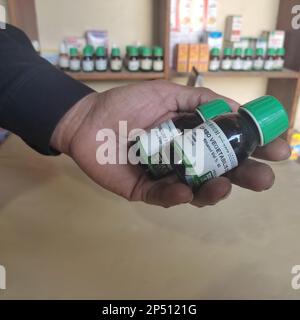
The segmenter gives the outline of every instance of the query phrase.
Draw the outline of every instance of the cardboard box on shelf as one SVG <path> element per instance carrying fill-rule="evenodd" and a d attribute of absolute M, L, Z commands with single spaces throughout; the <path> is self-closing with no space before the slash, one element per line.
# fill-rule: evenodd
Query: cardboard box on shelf
<path fill-rule="evenodd" d="M 285 32 L 281 30 L 277 30 L 273 31 L 265 31 L 262 33 L 262 37 L 266 38 L 268 42 L 268 48 L 276 48 L 274 49 L 283 48 L 284 46 L 285 36 Z"/>
<path fill-rule="evenodd" d="M 86 39 L 83 37 L 69 36 L 64 38 L 63 41 L 64 42 L 69 52 L 70 48 L 77 48 L 81 54 L 86 44 Z"/>
<path fill-rule="evenodd" d="M 199 56 L 199 48 L 200 48 L 198 43 L 196 44 L 191 44 L 189 45 L 188 68 L 188 72 L 191 72 L 193 68 L 198 66 Z"/>
<path fill-rule="evenodd" d="M 209 48 L 208 44 L 201 43 L 200 45 L 199 43 L 199 57 L 197 66 L 197 70 L 200 72 L 206 72 L 208 71 L 210 54 L 209 52 Z"/>
<path fill-rule="evenodd" d="M 188 67 L 189 49 L 189 45 L 187 44 L 178 44 L 177 47 L 177 66 L 176 68 L 177 72 L 183 72 L 183 73 L 188 71 Z"/>
<path fill-rule="evenodd" d="M 225 31 L 225 36 L 224 36 L 226 41 L 237 42 L 239 42 L 241 37 L 242 25 L 242 16 L 238 15 L 231 15 L 226 18 Z"/>

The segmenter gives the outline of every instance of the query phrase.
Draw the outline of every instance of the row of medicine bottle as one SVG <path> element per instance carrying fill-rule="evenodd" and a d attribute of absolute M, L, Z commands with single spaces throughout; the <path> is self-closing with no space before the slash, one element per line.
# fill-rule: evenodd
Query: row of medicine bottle
<path fill-rule="evenodd" d="M 126 55 L 124 59 L 122 57 L 120 48 L 114 46 L 111 50 L 110 56 L 108 57 L 106 47 L 97 47 L 95 51 L 92 46 L 88 45 L 83 49 L 83 53 L 82 56 L 77 48 L 70 48 L 69 53 L 63 43 L 60 48 L 59 63 L 59 67 L 63 70 L 77 72 L 81 71 L 86 72 L 94 72 L 92 71 L 104 72 L 110 69 L 112 72 L 121 72 L 125 66 L 129 72 L 139 72 L 137 71 L 148 72 L 152 71 L 157 72 L 164 72 L 164 55 L 163 48 L 157 46 L 153 48 L 147 47 L 126 46 Z"/>
<path fill-rule="evenodd" d="M 265 56 L 264 51 L 262 48 L 258 48 L 254 51 L 252 48 L 248 48 L 243 52 L 242 48 L 237 48 L 233 50 L 230 48 L 225 48 L 223 52 L 223 56 L 221 60 L 220 53 L 220 49 L 216 48 L 213 48 L 210 53 L 209 71 L 217 71 L 221 70 L 226 71 L 259 71 L 263 70 L 268 71 L 278 71 L 282 70 L 284 65 L 285 49 L 281 48 L 277 49 L 269 48 Z"/>

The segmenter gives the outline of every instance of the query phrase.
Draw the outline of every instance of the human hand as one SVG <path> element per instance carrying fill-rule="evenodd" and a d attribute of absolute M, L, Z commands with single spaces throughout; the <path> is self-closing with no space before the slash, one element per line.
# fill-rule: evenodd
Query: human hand
<path fill-rule="evenodd" d="M 269 165 L 250 159 L 226 175 L 207 182 L 194 195 L 189 187 L 179 181 L 174 174 L 157 181 L 150 180 L 139 166 L 116 164 L 99 165 L 96 159 L 96 151 L 100 144 L 96 140 L 96 135 L 99 130 L 104 128 L 111 129 L 118 135 L 119 127 L 119 121 L 128 121 L 128 131 L 138 128 L 143 129 L 150 129 L 167 120 L 176 117 L 181 113 L 188 112 L 193 112 L 198 105 L 222 97 L 207 88 L 195 88 L 177 85 L 166 81 L 153 81 L 148 82 L 116 88 L 102 93 L 94 93 L 79 101 L 60 121 L 53 134 L 51 141 L 52 147 L 72 157 L 82 170 L 97 183 L 106 189 L 119 195 L 131 201 L 143 201 L 147 203 L 165 207 L 169 207 L 185 203 L 190 203 L 198 207 L 213 205 L 227 197 L 231 191 L 232 184 L 255 191 L 262 191 L 270 188 L 274 181 L 274 173 Z M 286 142 L 279 138 L 268 145 L 257 149 L 254 156 L 260 159 L 275 161 L 285 160 L 289 157 L 290 149 Z M 229 102 L 234 112 L 238 109 L 239 105 L 230 99 L 224 98 Z"/>

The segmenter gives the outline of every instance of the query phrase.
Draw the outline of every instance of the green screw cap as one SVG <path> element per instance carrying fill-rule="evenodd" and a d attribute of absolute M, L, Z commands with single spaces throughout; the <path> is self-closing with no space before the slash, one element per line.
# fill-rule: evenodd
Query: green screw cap
<path fill-rule="evenodd" d="M 70 48 L 70 55 L 71 57 L 78 56 L 78 49 L 76 48 Z"/>
<path fill-rule="evenodd" d="M 88 45 L 89 46 L 85 46 L 83 50 L 83 55 L 86 56 L 93 56 L 94 50 L 92 46 Z"/>
<path fill-rule="evenodd" d="M 106 55 L 106 51 L 105 47 L 99 46 L 98 48 L 97 46 L 96 52 L 96 56 L 99 57 L 105 57 Z"/>
<path fill-rule="evenodd" d="M 269 48 L 267 51 L 267 55 L 272 56 L 274 56 L 276 52 L 277 51 L 273 48 Z"/>
<path fill-rule="evenodd" d="M 114 47 L 113 49 L 112 47 L 111 56 L 114 57 L 119 57 L 121 54 L 120 48 L 116 47 Z"/>
<path fill-rule="evenodd" d="M 213 56 L 220 56 L 220 49 L 218 48 L 212 48 L 210 54 Z"/>
<path fill-rule="evenodd" d="M 200 105 L 196 108 L 196 111 L 204 121 L 210 120 L 218 116 L 223 114 L 232 112 L 231 108 L 227 102 L 221 99 L 216 99 L 204 104 Z"/>
<path fill-rule="evenodd" d="M 280 56 L 284 56 L 285 54 L 285 48 L 279 48 L 278 50 L 277 48 L 276 54 Z"/>
<path fill-rule="evenodd" d="M 164 51 L 162 47 L 161 47 L 155 46 L 157 47 L 154 47 L 153 51 L 153 55 L 156 57 L 162 57 L 164 53 Z"/>
<path fill-rule="evenodd" d="M 242 48 L 236 48 L 234 51 L 234 55 L 237 56 L 241 56 L 243 51 Z"/>
<path fill-rule="evenodd" d="M 146 57 L 150 57 L 152 55 L 152 51 L 150 47 L 142 47 L 142 56 Z"/>
<path fill-rule="evenodd" d="M 263 48 L 257 48 L 256 51 L 256 55 L 259 56 L 263 56 L 264 55 L 264 51 Z"/>
<path fill-rule="evenodd" d="M 254 53 L 252 48 L 246 48 L 245 52 L 245 56 L 252 56 L 253 54 Z"/>
<path fill-rule="evenodd" d="M 130 56 L 137 57 L 138 55 L 138 48 L 133 46 L 130 46 L 128 49 L 128 56 Z"/>
<path fill-rule="evenodd" d="M 223 55 L 226 56 L 231 56 L 232 54 L 232 49 L 230 48 L 224 48 Z"/>
<path fill-rule="evenodd" d="M 271 96 L 263 96 L 259 98 L 249 102 L 242 107 L 241 111 L 247 112 L 254 121 L 257 127 L 260 134 L 260 146 L 266 145 L 275 139 L 287 130 L 289 126 L 288 116 L 283 106 L 275 97 Z"/>

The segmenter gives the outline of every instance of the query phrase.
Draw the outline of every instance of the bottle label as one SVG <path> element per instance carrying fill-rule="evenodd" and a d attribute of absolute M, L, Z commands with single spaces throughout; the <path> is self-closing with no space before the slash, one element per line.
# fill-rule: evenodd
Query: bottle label
<path fill-rule="evenodd" d="M 232 66 L 232 59 L 223 59 L 222 62 L 222 70 L 231 70 Z"/>
<path fill-rule="evenodd" d="M 71 59 L 70 62 L 70 70 L 75 71 L 79 71 L 81 67 L 81 64 L 79 59 Z"/>
<path fill-rule="evenodd" d="M 197 187 L 206 181 L 222 175 L 234 168 L 239 164 L 235 153 L 230 143 L 225 135 L 218 125 L 212 121 L 208 121 L 185 134 L 188 136 L 183 141 L 190 141 L 190 143 L 184 143 L 182 148 L 182 143 L 177 142 L 178 138 L 175 138 L 174 143 L 174 149 L 178 154 L 178 156 L 182 155 L 183 160 L 186 170 L 186 176 L 185 176 L 187 183 L 193 187 Z M 195 150 L 194 146 L 196 142 L 195 135 L 196 129 L 200 129 L 203 130 L 202 141 L 202 146 L 203 158 L 201 159 L 202 163 L 194 164 L 200 160 L 195 158 Z"/>
<path fill-rule="evenodd" d="M 153 64 L 153 70 L 159 72 L 159 71 L 163 71 L 164 69 L 164 63 L 161 59 L 161 61 L 154 61 Z"/>
<path fill-rule="evenodd" d="M 59 59 L 59 67 L 63 69 L 65 69 L 69 68 L 69 57 L 67 56 L 61 56 Z"/>
<path fill-rule="evenodd" d="M 111 60 L 111 70 L 116 71 L 120 71 L 122 68 L 122 62 L 121 60 L 117 60 L 113 59 L 115 60 Z"/>
<path fill-rule="evenodd" d="M 164 176 L 173 170 L 169 158 L 170 149 L 166 146 L 170 146 L 170 142 L 174 140 L 180 133 L 174 124 L 172 120 L 170 120 L 163 123 L 156 128 L 152 129 L 150 132 L 140 136 L 139 139 L 138 146 L 140 150 L 141 159 L 144 164 L 147 164 L 149 169 L 154 177 L 159 178 Z"/>
<path fill-rule="evenodd" d="M 152 68 L 152 60 L 150 59 L 142 59 L 141 62 L 141 69 L 145 71 L 150 71 Z"/>
<path fill-rule="evenodd" d="M 283 69 L 284 65 L 284 59 L 280 58 L 279 58 L 275 61 L 274 69 L 279 70 Z"/>
<path fill-rule="evenodd" d="M 265 70 L 270 71 L 268 70 L 273 70 L 274 66 L 274 61 L 270 59 L 269 59 L 265 61 L 264 68 Z"/>
<path fill-rule="evenodd" d="M 169 144 L 175 137 L 179 135 L 179 131 L 175 126 L 172 120 L 170 120 L 163 123 L 149 132 L 144 134 L 139 137 L 139 143 L 141 148 L 146 156 L 146 157 L 150 157 L 160 151 L 160 149 Z"/>
<path fill-rule="evenodd" d="M 131 71 L 138 71 L 140 67 L 139 61 L 137 60 L 129 60 L 128 63 L 128 70 Z"/>
<path fill-rule="evenodd" d="M 244 60 L 243 65 L 243 70 L 248 71 L 252 70 L 253 65 L 253 61 L 251 60 Z"/>
<path fill-rule="evenodd" d="M 220 67 L 220 60 L 211 60 L 209 64 L 209 70 L 212 71 L 218 71 Z"/>
<path fill-rule="evenodd" d="M 264 60 L 262 59 L 256 59 L 254 60 L 253 69 L 258 70 L 262 70 L 264 66 Z"/>
<path fill-rule="evenodd" d="M 236 58 L 233 60 L 232 69 L 235 70 L 241 70 L 242 68 L 242 59 L 240 58 Z"/>
<path fill-rule="evenodd" d="M 99 71 L 103 71 L 107 70 L 107 60 L 105 59 L 97 59 L 95 64 L 96 66 L 96 70 Z"/>
<path fill-rule="evenodd" d="M 90 72 L 94 70 L 94 61 L 83 61 L 82 65 L 83 69 L 83 71 Z"/>

